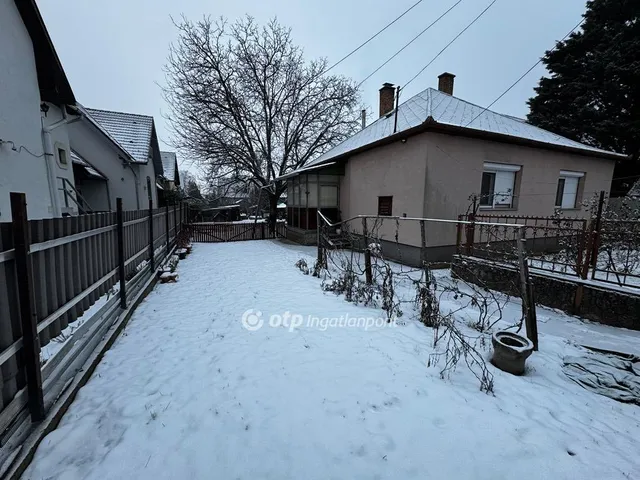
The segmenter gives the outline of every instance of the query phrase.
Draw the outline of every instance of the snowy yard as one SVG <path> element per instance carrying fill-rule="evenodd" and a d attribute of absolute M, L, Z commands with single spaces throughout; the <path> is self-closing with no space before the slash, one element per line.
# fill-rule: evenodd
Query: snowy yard
<path fill-rule="evenodd" d="M 476 378 L 462 365 L 447 379 L 441 379 L 439 366 L 426 366 L 433 351 L 433 332 L 405 314 L 402 326 L 340 327 L 306 324 L 309 315 L 321 318 L 383 318 L 382 310 L 353 305 L 340 296 L 321 291 L 319 279 L 304 275 L 293 265 L 303 256 L 312 265 L 315 250 L 271 241 L 194 245 L 194 253 L 178 265 L 179 283 L 158 285 L 137 310 L 124 333 L 107 354 L 56 430 L 44 438 L 24 478 L 102 479 L 279 479 L 454 479 L 617 479 L 640 478 L 640 459 L 636 447 L 640 434 L 640 407 L 623 404 L 581 388 L 562 372 L 562 357 L 585 354 L 579 343 L 640 355 L 640 333 L 587 323 L 548 309 L 539 308 L 540 351 L 529 357 L 527 376 L 514 377 L 489 366 L 495 377 L 495 396 L 480 392 Z M 289 313 L 306 320 L 296 329 L 269 326 L 269 317 Z M 244 315 L 248 325 L 263 319 L 262 327 L 251 332 L 243 326 L 242 316 L 250 309 L 261 318 Z M 456 299 L 448 298 L 441 307 L 454 309 Z M 519 314 L 520 304 L 509 304 L 515 319 Z M 436 272 L 440 282 L 448 281 L 447 271 Z"/>

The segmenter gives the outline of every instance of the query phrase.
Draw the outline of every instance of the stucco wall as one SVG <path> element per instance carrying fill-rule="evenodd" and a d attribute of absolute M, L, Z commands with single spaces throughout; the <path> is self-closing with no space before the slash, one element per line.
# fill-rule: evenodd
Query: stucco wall
<path fill-rule="evenodd" d="M 557 185 L 561 170 L 586 172 L 583 182 L 583 199 L 589 198 L 601 190 L 609 191 L 613 174 L 614 161 L 559 152 L 441 134 L 427 133 L 428 143 L 427 184 L 425 195 L 425 213 L 427 217 L 456 219 L 459 214 L 467 212 L 470 204 L 469 195 L 480 193 L 483 166 L 485 162 L 519 165 L 522 169 L 516 174 L 515 205 L 510 209 L 481 209 L 479 213 L 495 214 L 548 216 L 554 214 Z M 431 245 L 447 245 L 455 242 L 455 226 L 431 224 L 428 236 Z M 587 216 L 586 210 L 581 207 L 563 212 L 568 216 Z"/>
<path fill-rule="evenodd" d="M 419 217 L 454 220 L 469 209 L 471 195 L 480 193 L 483 166 L 485 162 L 513 164 L 523 167 L 517 175 L 515 209 L 484 210 L 480 213 L 498 213 L 508 215 L 553 215 L 559 170 L 586 172 L 581 190 L 586 198 L 601 190 L 609 191 L 615 161 L 487 141 L 428 132 L 408 138 L 404 143 L 398 142 L 355 155 L 348 160 L 341 186 L 341 201 L 342 219 L 362 214 L 377 214 L 378 196 L 393 196 L 392 214 L 396 216 Z M 428 247 L 438 247 L 456 244 L 456 225 L 426 222 L 426 242 Z M 421 238 L 418 222 L 400 221 L 398 242 L 419 246 Z M 393 241 L 396 229 L 395 220 L 385 220 L 380 231 L 384 240 Z M 586 216 L 585 208 L 565 211 L 567 216 Z"/>
<path fill-rule="evenodd" d="M 92 126 L 85 120 L 68 125 L 69 136 L 72 148 L 109 179 L 109 191 L 111 199 L 111 209 L 115 211 L 116 198 L 120 196 L 123 200 L 123 209 L 128 210 L 136 210 L 138 205 L 136 199 L 135 177 L 130 168 L 123 166 L 123 162 L 120 158 L 118 149 L 101 133 Z M 93 209 L 102 210 L 101 206 L 95 206 L 88 197 L 87 200 Z M 146 209 L 146 203 L 141 202 L 141 207 Z"/>
<path fill-rule="evenodd" d="M 150 159 L 147 164 L 137 164 L 136 167 L 138 169 L 141 188 L 139 190 L 141 208 L 148 208 L 147 175 L 151 182 L 151 192 L 154 208 L 158 207 L 158 200 L 156 182 L 156 175 L 153 163 Z"/>
<path fill-rule="evenodd" d="M 44 218 L 52 216 L 52 207 L 43 152 L 41 132 L 40 97 L 32 43 L 13 0 L 0 0 L 0 60 L 0 139 L 13 142 L 18 151 L 13 151 L 11 144 L 1 144 L 0 149 L 0 222 L 11 221 L 9 194 L 12 191 L 27 193 L 28 213 L 30 218 Z M 37 158 L 28 153 L 25 149 L 41 157 Z"/>
<path fill-rule="evenodd" d="M 341 189 L 340 206 L 343 220 L 358 215 L 377 215 L 378 196 L 393 196 L 392 205 L 392 216 L 422 217 L 424 212 L 425 178 L 427 163 L 427 140 L 425 136 L 413 136 L 404 143 L 398 142 L 357 155 L 349 159 L 345 167 L 345 174 L 342 180 Z M 398 233 L 399 243 L 420 244 L 420 232 L 418 223 L 402 221 Z M 395 241 L 396 224 L 395 220 L 385 220 L 378 231 L 382 240 Z M 361 230 L 359 222 L 351 222 L 357 231 Z"/>
<path fill-rule="evenodd" d="M 53 167 L 55 182 L 55 189 L 61 209 L 61 213 L 77 214 L 79 209 L 77 205 L 70 197 L 65 204 L 65 195 L 62 188 L 66 188 L 70 195 L 75 197 L 75 194 L 68 184 L 63 184 L 62 178 L 65 178 L 71 185 L 75 186 L 73 168 L 70 152 L 70 147 L 68 130 L 72 124 L 63 124 L 51 130 L 51 140 L 53 151 L 53 159 L 52 163 Z M 46 127 L 63 120 L 63 113 L 60 107 L 47 102 L 49 109 L 43 116 L 42 120 L 42 124 Z M 66 153 L 67 164 L 60 163 L 59 149 L 63 149 Z M 68 115 L 68 121 L 74 118 Z M 68 209 L 65 208 L 68 203 Z"/>

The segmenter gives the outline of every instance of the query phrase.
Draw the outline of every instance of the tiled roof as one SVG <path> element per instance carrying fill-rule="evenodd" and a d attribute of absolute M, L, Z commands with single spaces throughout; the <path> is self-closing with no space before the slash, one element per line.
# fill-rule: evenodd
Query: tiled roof
<path fill-rule="evenodd" d="M 504 135 L 504 136 L 533 141 L 551 146 L 567 147 L 592 153 L 601 153 L 607 156 L 615 155 L 614 153 L 579 143 L 534 126 L 519 118 L 497 113 L 452 96 L 433 88 L 428 88 L 400 105 L 398 109 L 397 133 L 419 126 L 430 118 L 437 124 L 466 128 L 470 130 Z M 327 162 L 334 158 L 393 135 L 395 118 L 394 112 L 382 117 L 343 142 L 306 165 L 304 168 Z"/>
<path fill-rule="evenodd" d="M 124 150 L 128 152 L 135 161 L 139 163 L 147 163 L 151 155 L 150 149 L 153 125 L 153 117 L 144 115 L 117 112 L 86 108 L 86 110 L 91 116 Z"/>
<path fill-rule="evenodd" d="M 163 167 L 164 175 L 166 179 L 171 181 L 175 181 L 176 167 L 177 163 L 176 152 L 161 152 L 161 159 Z"/>

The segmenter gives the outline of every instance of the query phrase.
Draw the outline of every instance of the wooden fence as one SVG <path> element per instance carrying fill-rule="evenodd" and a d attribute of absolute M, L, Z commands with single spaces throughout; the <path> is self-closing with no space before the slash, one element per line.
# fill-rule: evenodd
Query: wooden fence
<path fill-rule="evenodd" d="M 148 210 L 122 211 L 120 198 L 117 213 L 99 213 L 72 217 L 26 221 L 26 198 L 23 194 L 11 193 L 13 221 L 0 224 L 0 447 L 4 445 L 18 424 L 30 416 L 33 421 L 41 420 L 63 387 L 64 365 L 71 369 L 79 365 L 72 358 L 80 347 L 67 340 L 69 332 L 61 337 L 61 333 L 70 326 L 86 337 L 103 335 L 109 325 L 79 325 L 77 320 L 100 299 L 100 312 L 125 307 L 135 291 L 154 273 L 155 266 L 172 250 L 186 214 L 182 205 L 153 209 L 150 201 Z M 54 341 L 61 345 L 58 353 L 49 360 L 41 358 L 41 348 Z"/>
<path fill-rule="evenodd" d="M 253 222 L 249 223 L 219 222 L 191 223 L 185 226 L 193 242 L 222 242 L 276 238 L 286 238 L 286 223 L 282 221 L 276 223 L 275 231 L 271 231 L 268 224 L 263 222 L 257 223 Z"/>

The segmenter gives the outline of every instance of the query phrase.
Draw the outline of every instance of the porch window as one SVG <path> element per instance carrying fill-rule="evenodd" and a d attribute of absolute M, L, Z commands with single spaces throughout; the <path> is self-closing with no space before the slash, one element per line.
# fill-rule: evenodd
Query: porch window
<path fill-rule="evenodd" d="M 338 205 L 338 186 L 320 185 L 320 207 L 336 208 Z"/>
<path fill-rule="evenodd" d="M 392 196 L 378 196 L 378 216 L 392 216 Z"/>
<path fill-rule="evenodd" d="M 485 163 L 481 181 L 480 200 L 480 206 L 487 208 L 512 208 L 514 205 L 514 195 L 516 183 L 516 174 L 522 167 L 515 165 L 489 163 Z"/>
<path fill-rule="evenodd" d="M 584 172 L 561 171 L 556 193 L 555 205 L 557 208 L 568 209 L 572 209 L 576 208 L 580 183 L 580 179 L 584 176 Z"/>

